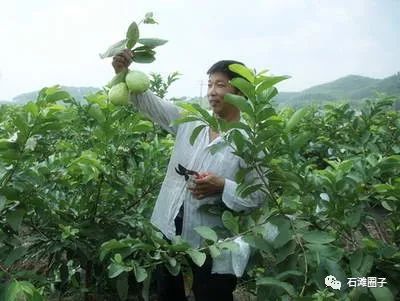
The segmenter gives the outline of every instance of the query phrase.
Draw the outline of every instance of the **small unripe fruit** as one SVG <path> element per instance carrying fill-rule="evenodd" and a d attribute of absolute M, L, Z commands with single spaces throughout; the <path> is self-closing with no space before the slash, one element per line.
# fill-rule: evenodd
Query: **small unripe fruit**
<path fill-rule="evenodd" d="M 147 75 L 144 72 L 134 70 L 129 72 L 126 76 L 125 81 L 128 87 L 128 88 L 131 92 L 136 94 L 145 92 L 149 87 L 150 85 L 150 81 Z"/>
<path fill-rule="evenodd" d="M 127 85 L 123 82 L 113 86 L 110 90 L 108 96 L 109 96 L 109 100 L 115 105 L 126 105 L 128 104 L 129 96 L 129 91 Z"/>

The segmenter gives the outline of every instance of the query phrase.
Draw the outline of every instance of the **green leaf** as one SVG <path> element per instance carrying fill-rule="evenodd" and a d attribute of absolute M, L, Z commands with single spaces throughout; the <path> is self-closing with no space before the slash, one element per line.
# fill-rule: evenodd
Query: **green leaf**
<path fill-rule="evenodd" d="M 297 151 L 301 148 L 311 139 L 312 135 L 312 133 L 310 132 L 302 132 L 292 141 L 291 142 L 291 150 L 293 151 Z"/>
<path fill-rule="evenodd" d="M 285 80 L 290 78 L 290 76 L 266 76 L 262 82 L 258 85 L 256 89 L 256 92 L 259 96 L 264 91 L 270 88 L 281 81 Z"/>
<path fill-rule="evenodd" d="M 125 69 L 114 76 L 111 81 L 107 84 L 107 87 L 110 88 L 115 85 L 125 81 L 126 74 L 130 71 L 127 69 Z"/>
<path fill-rule="evenodd" d="M 178 118 L 174 120 L 173 120 L 171 124 L 174 125 L 178 125 L 184 123 L 198 121 L 200 120 L 200 118 L 196 116 L 183 116 L 185 117 Z"/>
<path fill-rule="evenodd" d="M 270 100 L 278 94 L 278 91 L 276 87 L 272 87 L 268 89 L 264 90 L 261 96 L 264 97 L 265 97 L 265 101 L 269 102 Z"/>
<path fill-rule="evenodd" d="M 193 131 L 190 137 L 190 144 L 193 145 L 196 139 L 202 130 L 202 129 L 206 127 L 206 125 L 200 125 L 196 127 Z"/>
<path fill-rule="evenodd" d="M 27 252 L 27 248 L 22 246 L 14 249 L 9 253 L 4 262 L 4 263 L 6 266 L 10 266 L 18 260 L 20 260 Z"/>
<path fill-rule="evenodd" d="M 362 277 L 369 274 L 374 264 L 374 257 L 371 255 L 367 255 L 363 257 L 363 259 L 361 267 L 359 268 L 360 276 L 361 277 Z"/>
<path fill-rule="evenodd" d="M 114 278 L 116 277 L 125 271 L 125 268 L 119 264 L 111 263 L 108 268 L 108 274 L 109 278 Z"/>
<path fill-rule="evenodd" d="M 346 275 L 340 264 L 330 259 L 325 259 L 323 263 L 323 264 L 326 268 L 327 271 L 329 275 L 332 275 L 337 278 L 340 282 L 345 283 L 346 283 L 347 279 Z"/>
<path fill-rule="evenodd" d="M 136 280 L 138 283 L 142 282 L 146 279 L 148 275 L 146 270 L 142 267 L 134 265 L 134 272 Z"/>
<path fill-rule="evenodd" d="M 144 280 L 142 288 L 141 295 L 144 301 L 149 301 L 150 295 L 150 290 L 151 278 L 151 274 L 149 274 L 147 278 Z"/>
<path fill-rule="evenodd" d="M 203 108 L 197 103 L 194 103 L 190 105 L 196 110 L 196 113 L 200 113 L 200 114 L 207 122 L 211 123 L 211 121 L 213 118 L 213 117 L 208 111 Z"/>
<path fill-rule="evenodd" d="M 277 287 L 283 289 L 291 296 L 295 296 L 296 294 L 294 287 L 290 284 L 285 282 L 283 282 L 271 277 L 262 277 L 264 278 L 257 279 L 256 284 L 258 286 L 268 286 Z"/>
<path fill-rule="evenodd" d="M 249 185 L 245 184 L 247 185 L 239 185 L 238 188 L 239 188 L 237 192 L 241 197 L 245 198 L 249 195 L 259 190 L 263 187 L 263 184 L 259 184 Z"/>
<path fill-rule="evenodd" d="M 5 296 L 5 300 L 10 301 L 17 301 L 19 296 L 21 296 L 22 293 L 23 295 L 22 289 L 18 281 L 14 280 L 6 288 Z"/>
<path fill-rule="evenodd" d="M 231 240 L 229 242 L 229 240 L 227 241 L 222 241 L 218 243 L 218 247 L 222 250 L 222 249 L 226 249 L 230 251 L 235 252 L 239 251 L 239 245 L 235 242 Z"/>
<path fill-rule="evenodd" d="M 213 245 L 209 246 L 209 248 L 210 254 L 212 258 L 215 258 L 221 255 L 221 252 L 217 246 Z"/>
<path fill-rule="evenodd" d="M 138 26 L 136 22 L 132 22 L 128 28 L 126 35 L 126 38 L 131 41 L 130 44 L 133 44 L 130 49 L 132 48 L 135 43 L 136 45 L 136 43 L 139 38 L 139 30 Z"/>
<path fill-rule="evenodd" d="M 116 250 L 126 248 L 129 246 L 126 244 L 116 240 L 117 239 L 113 239 L 111 240 L 106 242 L 101 245 L 100 254 L 100 260 L 103 261 L 106 255 L 112 250 Z"/>
<path fill-rule="evenodd" d="M 275 249 L 279 248 L 283 246 L 292 239 L 293 234 L 290 228 L 290 224 L 289 220 L 285 217 L 281 216 L 277 216 L 269 219 L 269 223 L 273 224 L 274 225 L 278 228 L 278 234 L 272 242 L 272 244 Z"/>
<path fill-rule="evenodd" d="M 252 168 L 250 167 L 245 167 L 247 168 L 240 167 L 237 172 L 235 176 L 236 183 L 237 182 L 243 182 L 248 174 L 252 171 Z"/>
<path fill-rule="evenodd" d="M 278 264 L 286 260 L 290 255 L 294 254 L 296 250 L 297 244 L 295 240 L 291 240 L 282 247 L 277 250 L 276 263 Z M 278 279 L 281 280 L 285 280 L 283 279 Z"/>
<path fill-rule="evenodd" d="M 8 213 L 6 218 L 7 222 L 11 227 L 14 231 L 18 232 L 24 216 L 25 214 L 25 210 L 21 209 L 18 209 L 14 211 Z"/>
<path fill-rule="evenodd" d="M 181 252 L 185 251 L 190 248 L 190 247 L 189 243 L 185 241 L 179 236 L 174 236 L 176 237 L 172 239 L 172 245 L 170 245 L 170 249 L 177 252 Z"/>
<path fill-rule="evenodd" d="M 280 280 L 284 280 L 292 276 L 304 276 L 304 272 L 303 272 L 296 270 L 290 270 L 281 273 L 277 275 L 276 274 L 276 279 L 282 281 Z"/>
<path fill-rule="evenodd" d="M 35 288 L 33 284 L 27 281 L 20 281 L 19 283 L 23 292 L 26 294 L 24 295 L 32 296 L 34 294 Z"/>
<path fill-rule="evenodd" d="M 206 239 L 211 241 L 216 242 L 218 239 L 217 235 L 215 231 L 209 227 L 205 226 L 200 226 L 193 229 L 202 237 Z"/>
<path fill-rule="evenodd" d="M 95 119 L 95 120 L 101 124 L 103 124 L 106 120 L 106 118 L 101 109 L 99 105 L 97 104 L 92 104 L 89 109 L 88 112 L 89 116 L 90 116 Z"/>
<path fill-rule="evenodd" d="M 382 201 L 381 203 L 382 207 L 389 211 L 394 211 L 394 208 L 391 207 L 387 201 Z"/>
<path fill-rule="evenodd" d="M 232 130 L 230 134 L 229 135 L 229 139 L 232 139 L 234 144 L 239 152 L 242 152 L 244 148 L 246 141 L 246 140 L 243 136 L 243 135 L 240 131 L 236 130 Z"/>
<path fill-rule="evenodd" d="M 155 57 L 153 53 L 148 51 L 133 51 L 133 56 L 132 60 L 135 62 L 140 63 L 152 63 L 155 59 Z"/>
<path fill-rule="evenodd" d="M 131 130 L 133 132 L 145 133 L 153 130 L 154 128 L 153 124 L 151 122 L 147 121 L 140 121 L 132 127 Z"/>
<path fill-rule="evenodd" d="M 286 125 L 286 131 L 288 132 L 290 131 L 297 126 L 297 125 L 306 114 L 308 111 L 308 107 L 305 107 L 298 110 L 293 114 L 289 120 Z"/>
<path fill-rule="evenodd" d="M 234 72 L 238 74 L 243 77 L 251 83 L 254 83 L 255 76 L 252 70 L 240 64 L 231 64 L 230 66 L 229 64 L 229 69 Z"/>
<path fill-rule="evenodd" d="M 396 172 L 396 170 L 400 169 L 400 155 L 392 155 L 381 160 L 377 165 L 381 171 L 382 172 L 384 173 L 389 172 Z"/>
<path fill-rule="evenodd" d="M 47 133 L 53 131 L 62 129 L 63 126 L 62 123 L 58 122 L 43 122 L 45 123 L 41 123 L 39 127 L 35 128 L 37 129 L 33 131 L 33 133 L 38 134 Z"/>
<path fill-rule="evenodd" d="M 1 195 L 0 196 L 0 213 L 4 208 L 7 200 L 5 196 Z"/>
<path fill-rule="evenodd" d="M 354 228 L 360 223 L 361 217 L 362 214 L 364 210 L 362 208 L 358 208 L 356 207 L 345 213 L 344 219 L 347 224 L 351 227 Z"/>
<path fill-rule="evenodd" d="M 177 105 L 182 108 L 188 112 L 193 114 L 197 114 L 197 110 L 196 109 L 193 105 L 194 104 L 188 103 L 181 103 L 177 104 Z"/>
<path fill-rule="evenodd" d="M 238 218 L 235 218 L 231 212 L 229 211 L 224 211 L 224 213 L 222 215 L 222 221 L 224 226 L 234 234 L 238 234 L 239 232 L 239 225 Z"/>
<path fill-rule="evenodd" d="M 305 247 L 316 254 L 317 256 L 331 259 L 335 261 L 339 261 L 342 257 L 344 252 L 343 249 L 327 244 L 305 244 Z"/>
<path fill-rule="evenodd" d="M 127 300 L 128 294 L 129 285 L 128 282 L 128 274 L 126 273 L 124 273 L 117 278 L 116 282 L 116 286 L 119 298 L 124 301 Z"/>
<path fill-rule="evenodd" d="M 139 39 L 138 42 L 139 43 L 147 47 L 152 48 L 154 48 L 163 45 L 169 41 L 161 39 L 153 38 L 141 38 L 143 39 Z"/>
<path fill-rule="evenodd" d="M 355 271 L 359 269 L 361 266 L 361 265 L 363 258 L 363 253 L 361 249 L 360 249 L 356 251 L 350 256 L 350 267 L 352 271 L 353 274 L 355 274 Z"/>
<path fill-rule="evenodd" d="M 249 236 L 245 236 L 244 238 L 245 242 L 246 242 L 252 247 L 259 250 L 265 251 L 269 253 L 273 252 L 273 250 L 271 244 L 262 238 L 258 235 L 253 235 Z"/>
<path fill-rule="evenodd" d="M 71 96 L 68 92 L 64 91 L 58 91 L 54 93 L 52 93 L 46 96 L 46 101 L 49 102 L 53 102 L 70 99 L 71 97 Z"/>
<path fill-rule="evenodd" d="M 167 258 L 169 265 L 173 267 L 177 265 L 177 260 L 175 258 L 168 256 L 167 257 Z"/>
<path fill-rule="evenodd" d="M 221 119 L 217 120 L 219 121 L 221 125 L 221 129 L 222 127 L 224 131 L 227 131 L 233 129 L 240 129 L 244 130 L 247 134 L 249 134 L 253 131 L 251 129 L 246 123 L 242 122 L 225 122 Z M 223 125 L 221 124 L 222 122 L 223 124 Z"/>
<path fill-rule="evenodd" d="M 254 114 L 253 113 L 253 109 L 247 100 L 242 96 L 234 94 L 227 93 L 224 97 L 224 101 L 233 105 L 239 109 L 241 111 L 250 115 Z"/>
<path fill-rule="evenodd" d="M 179 274 L 181 270 L 181 266 L 180 263 L 178 263 L 174 266 L 169 265 L 171 264 L 167 264 L 165 265 L 169 272 L 174 276 L 180 275 Z"/>
<path fill-rule="evenodd" d="M 136 43 L 137 41 L 135 40 L 127 39 L 126 46 L 126 48 L 132 50 L 132 49 Z"/>
<path fill-rule="evenodd" d="M 136 52 L 145 52 L 150 53 L 154 55 L 157 53 L 151 48 L 146 46 L 139 46 L 137 47 L 136 47 L 131 51 Z"/>
<path fill-rule="evenodd" d="M 204 263 L 206 259 L 206 254 L 203 253 L 195 249 L 190 249 L 186 251 L 186 255 L 187 253 L 191 258 L 194 263 L 198 266 L 201 267 Z"/>
<path fill-rule="evenodd" d="M 115 262 L 120 263 L 118 264 L 122 264 L 123 259 L 121 254 L 119 253 L 118 253 L 114 255 L 114 258 Z"/>
<path fill-rule="evenodd" d="M 260 111 L 256 113 L 257 118 L 260 122 L 272 117 L 272 116 L 276 116 L 276 112 L 274 108 L 267 107 L 265 108 L 264 108 Z"/>
<path fill-rule="evenodd" d="M 255 97 L 255 90 L 253 86 L 246 80 L 242 78 L 238 77 L 231 80 L 230 79 L 230 84 L 238 89 L 249 99 L 251 99 Z"/>
<path fill-rule="evenodd" d="M 394 301 L 394 297 L 392 293 L 389 288 L 385 287 L 379 287 L 375 288 L 369 288 L 370 291 L 373 295 L 377 301 Z"/>
<path fill-rule="evenodd" d="M 6 139 L 2 138 L 4 139 L 0 139 L 0 151 L 5 150 L 15 150 L 17 147 L 18 146 L 17 143 L 9 141 L 10 140 Z"/>
<path fill-rule="evenodd" d="M 335 241 L 335 237 L 334 237 L 328 233 L 316 230 L 314 231 L 307 232 L 303 235 L 303 239 L 308 242 L 310 243 L 319 244 L 325 244 Z"/>
<path fill-rule="evenodd" d="M 124 39 L 110 46 L 104 53 L 98 55 L 103 59 L 105 58 L 114 56 L 119 53 L 123 51 L 126 47 L 126 45 L 127 39 Z"/>
<path fill-rule="evenodd" d="M 39 114 L 39 108 L 34 102 L 30 102 L 25 105 L 26 111 L 32 114 L 32 116 L 37 117 Z"/>

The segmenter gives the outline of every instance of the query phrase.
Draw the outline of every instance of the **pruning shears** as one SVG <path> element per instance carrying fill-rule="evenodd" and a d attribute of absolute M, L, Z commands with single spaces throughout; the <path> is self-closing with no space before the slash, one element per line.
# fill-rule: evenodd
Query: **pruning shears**
<path fill-rule="evenodd" d="M 185 177 L 185 181 L 188 181 L 190 177 L 190 176 L 194 176 L 199 177 L 199 173 L 195 171 L 191 170 L 190 170 L 186 168 L 180 164 L 178 164 L 178 167 L 174 169 L 178 174 L 183 176 Z"/>

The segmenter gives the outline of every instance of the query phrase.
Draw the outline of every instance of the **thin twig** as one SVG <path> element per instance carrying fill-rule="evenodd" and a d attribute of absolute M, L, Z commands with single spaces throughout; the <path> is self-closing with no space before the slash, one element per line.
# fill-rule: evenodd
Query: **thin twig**
<path fill-rule="evenodd" d="M 290 221 L 291 226 L 294 232 L 294 236 L 296 241 L 299 245 L 302 251 L 304 256 L 305 272 L 305 276 L 304 283 L 302 289 L 300 293 L 300 296 L 303 296 L 307 283 L 308 279 L 308 262 L 305 250 L 303 245 L 300 239 L 298 239 L 296 230 L 294 225 L 291 219 L 289 219 Z"/>

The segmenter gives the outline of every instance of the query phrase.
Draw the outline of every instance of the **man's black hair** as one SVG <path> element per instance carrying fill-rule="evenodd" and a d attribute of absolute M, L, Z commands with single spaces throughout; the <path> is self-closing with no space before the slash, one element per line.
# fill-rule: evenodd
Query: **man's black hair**
<path fill-rule="evenodd" d="M 229 79 L 230 80 L 236 77 L 241 77 L 240 75 L 234 72 L 229 69 L 229 65 L 234 64 L 239 64 L 245 66 L 242 62 L 237 61 L 233 60 L 221 60 L 212 65 L 208 71 L 207 72 L 208 75 L 219 72 L 225 74 Z"/>

